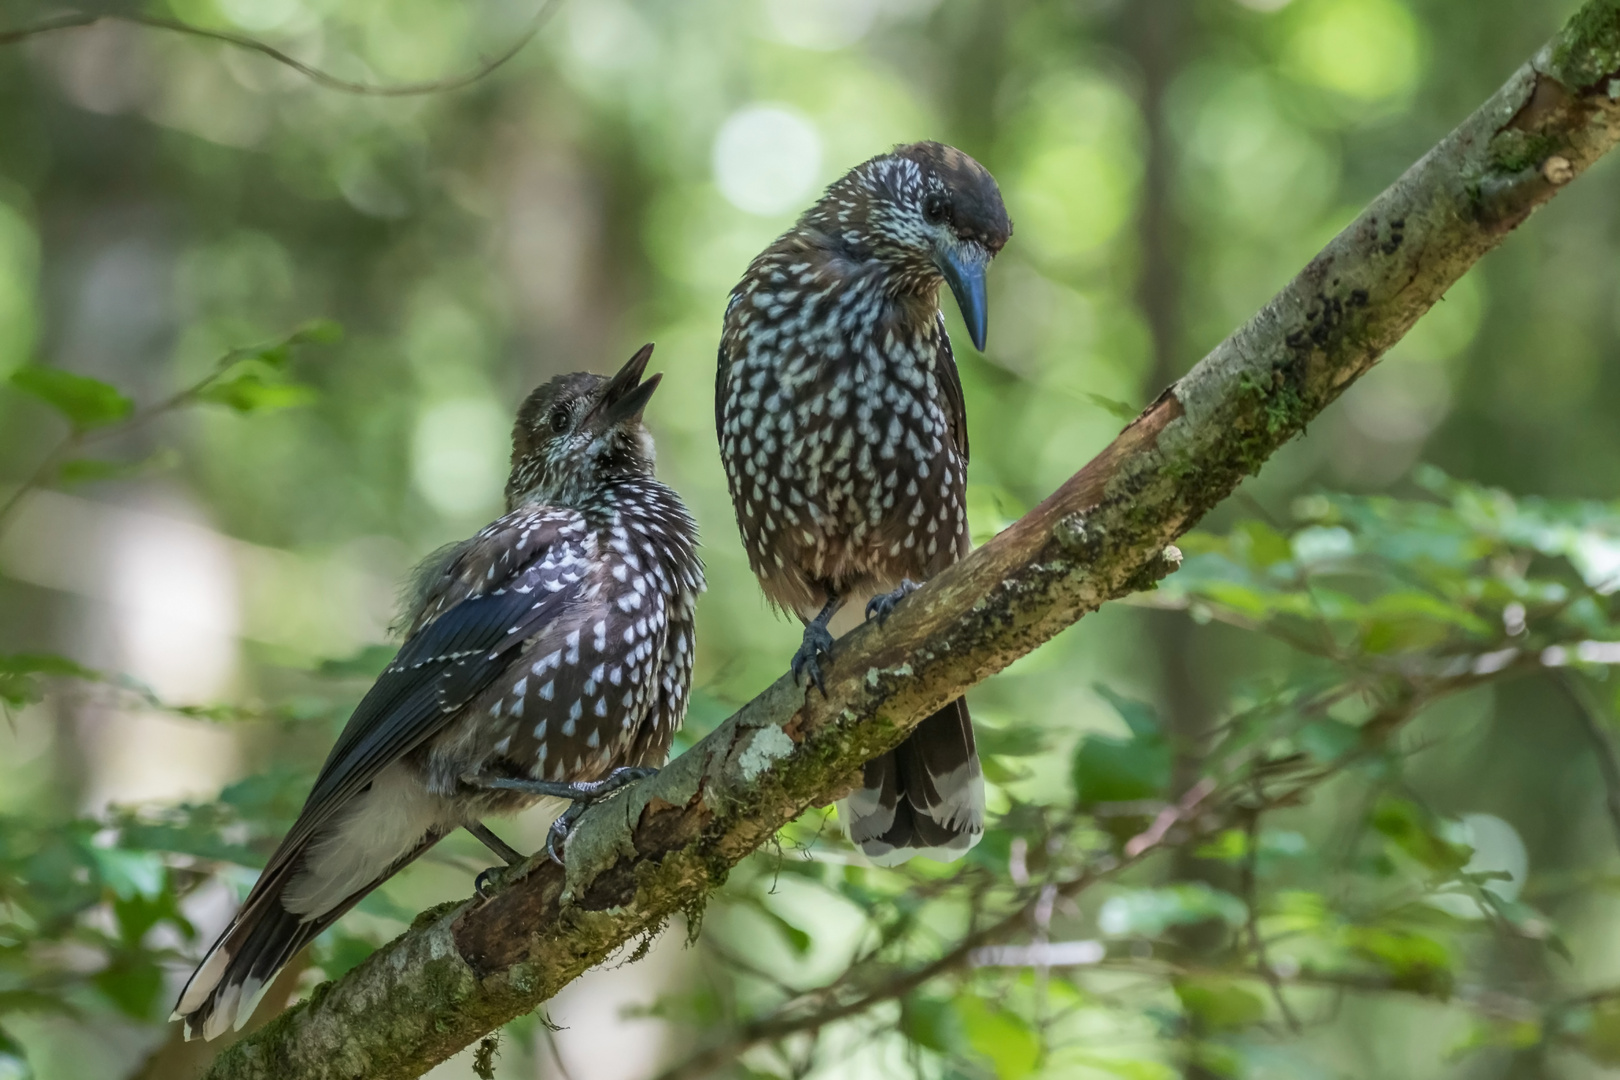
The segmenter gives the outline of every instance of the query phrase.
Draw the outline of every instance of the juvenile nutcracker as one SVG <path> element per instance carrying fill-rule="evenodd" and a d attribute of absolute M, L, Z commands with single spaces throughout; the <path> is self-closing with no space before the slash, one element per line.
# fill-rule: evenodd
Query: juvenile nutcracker
<path fill-rule="evenodd" d="M 750 564 L 770 600 L 808 624 L 792 670 L 821 685 L 820 656 L 831 652 L 833 620 L 844 606 L 882 619 L 918 583 L 966 555 L 970 546 L 964 499 L 968 440 L 963 392 L 937 297 L 942 283 L 951 287 L 976 348 L 983 348 L 986 330 L 985 272 L 1013 230 L 990 172 L 959 149 L 922 141 L 866 161 L 832 185 L 792 228 L 756 258 L 730 296 L 719 354 L 715 415 L 722 459 Z M 918 853 L 955 859 L 982 833 L 983 783 L 965 702 L 958 700 L 925 720 L 899 748 L 867 764 L 863 786 L 846 803 L 851 839 L 878 861 L 897 862 Z"/>
<path fill-rule="evenodd" d="M 276 973 L 296 952 L 381 883 L 458 827 L 465 827 L 509 862 L 522 857 L 482 826 L 485 816 L 515 812 L 548 797 L 573 801 L 551 836 L 552 857 L 574 815 L 595 798 L 663 763 L 687 706 L 694 651 L 693 608 L 704 583 L 694 524 L 677 494 L 653 478 L 654 445 L 640 417 L 661 376 L 644 379 L 650 344 L 610 379 L 584 373 L 555 377 L 528 397 L 517 417 L 505 514 L 474 537 L 435 555 L 418 572 L 405 617 L 406 642 L 351 717 L 324 765 L 301 813 L 234 919 L 194 973 L 175 1009 L 188 1034 L 211 1038 L 246 1021 Z"/>

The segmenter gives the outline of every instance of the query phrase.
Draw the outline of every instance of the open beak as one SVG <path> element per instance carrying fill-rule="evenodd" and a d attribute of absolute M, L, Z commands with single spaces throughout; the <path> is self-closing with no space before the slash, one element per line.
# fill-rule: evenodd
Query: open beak
<path fill-rule="evenodd" d="M 975 348 L 982 352 L 985 346 L 987 331 L 987 305 L 985 287 L 985 275 L 991 258 L 982 246 L 976 243 L 968 242 L 954 245 L 949 251 L 941 253 L 937 264 L 955 297 Z"/>
<path fill-rule="evenodd" d="M 603 428 L 610 428 L 639 417 L 662 379 L 659 373 L 643 380 L 643 375 L 654 348 L 652 342 L 642 347 L 604 387 L 602 397 L 589 420 L 600 423 Z"/>

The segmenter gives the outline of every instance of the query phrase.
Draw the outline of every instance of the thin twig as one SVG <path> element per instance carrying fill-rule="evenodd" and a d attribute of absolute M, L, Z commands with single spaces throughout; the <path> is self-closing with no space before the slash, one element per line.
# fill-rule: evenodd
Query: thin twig
<path fill-rule="evenodd" d="M 1618 840 L 1620 842 L 1620 756 L 1609 728 L 1610 717 L 1584 683 L 1566 671 L 1558 670 L 1555 674 L 1556 680 L 1573 702 L 1584 732 L 1594 748 L 1597 765 L 1605 787 L 1605 806 Z"/>
<path fill-rule="evenodd" d="M 76 13 L 54 16 L 28 26 L 0 31 L 0 45 L 7 45 L 52 32 L 87 27 L 105 20 L 114 20 L 194 36 L 263 55 L 298 72 L 316 84 L 332 90 L 359 95 L 390 97 L 418 96 L 453 91 L 480 81 L 517 56 L 539 32 L 557 5 L 557 0 L 543 0 L 528 27 L 503 51 L 463 73 L 434 80 L 392 84 L 375 84 L 344 79 L 308 64 L 263 41 L 233 32 L 200 27 L 167 17 L 135 13 Z"/>
<path fill-rule="evenodd" d="M 3 533 L 7 520 L 18 508 L 28 493 L 48 482 L 65 460 L 82 445 L 85 432 L 75 431 L 66 437 L 44 457 L 36 468 L 11 494 L 0 507 L 0 533 Z"/>
<path fill-rule="evenodd" d="M 562 1080 L 573 1080 L 560 1051 L 553 1028 L 547 1023 L 541 1023 L 542 1037 L 557 1068 L 558 1073 Z"/>
<path fill-rule="evenodd" d="M 162 400 L 135 410 L 115 423 L 96 428 L 75 428 L 47 453 L 33 473 L 18 486 L 0 507 L 0 533 L 4 532 L 8 519 L 21 504 L 26 495 L 47 483 L 70 456 L 86 447 L 115 435 L 128 433 L 159 417 L 196 402 L 207 389 L 222 378 L 238 364 L 263 353 L 264 347 L 236 347 L 221 356 L 207 375 Z M 298 340 L 297 332 L 278 344 L 289 345 Z M 4 43 L 5 37 L 0 34 L 0 44 Z"/>
<path fill-rule="evenodd" d="M 1300 1022 L 1283 994 L 1281 980 L 1269 960 L 1264 939 L 1259 927 L 1258 877 L 1257 870 L 1262 812 L 1257 808 L 1247 813 L 1245 822 L 1246 850 L 1240 873 L 1240 887 L 1247 913 L 1246 928 L 1257 966 L 1270 991 L 1274 1001 L 1291 1032 L 1297 1035 L 1302 1031 Z"/>

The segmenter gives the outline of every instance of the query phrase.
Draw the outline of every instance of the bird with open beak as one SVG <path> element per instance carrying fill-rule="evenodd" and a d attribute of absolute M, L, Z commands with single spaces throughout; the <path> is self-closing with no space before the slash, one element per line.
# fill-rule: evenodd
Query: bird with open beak
<path fill-rule="evenodd" d="M 554 858 L 570 822 L 590 802 L 663 764 L 687 707 L 694 652 L 694 611 L 704 582 L 694 523 L 676 493 L 653 478 L 654 448 L 641 416 L 661 377 L 642 378 L 653 347 L 648 344 L 611 378 L 581 372 L 554 378 L 529 395 L 518 413 L 505 514 L 472 538 L 436 553 L 418 570 L 406 600 L 404 644 L 350 718 L 321 770 L 305 805 L 238 912 L 189 980 L 175 1011 L 187 1034 L 210 1038 L 246 1022 L 279 969 L 301 948 L 378 886 L 457 828 L 466 828 L 509 863 L 524 858 L 482 824 L 487 816 L 515 813 L 545 799 L 568 801 L 548 844 Z"/>
<path fill-rule="evenodd" d="M 996 182 L 983 166 L 956 148 L 920 141 L 866 161 L 832 184 L 796 224 L 755 259 L 730 295 L 719 354 L 715 415 L 721 454 L 749 562 L 769 599 L 807 624 L 792 670 L 821 684 L 820 658 L 831 650 L 840 611 L 845 631 L 865 615 L 883 618 L 912 588 L 969 552 L 965 501 L 968 437 L 963 393 L 939 301 L 941 285 L 949 285 L 975 347 L 983 349 L 987 333 L 986 270 L 1013 231 Z M 966 706 L 957 700 L 924 721 L 901 747 L 867 764 L 863 786 L 843 805 L 852 838 L 869 856 L 890 863 L 920 852 L 947 859 L 960 856 L 982 834 L 983 784 Z"/>

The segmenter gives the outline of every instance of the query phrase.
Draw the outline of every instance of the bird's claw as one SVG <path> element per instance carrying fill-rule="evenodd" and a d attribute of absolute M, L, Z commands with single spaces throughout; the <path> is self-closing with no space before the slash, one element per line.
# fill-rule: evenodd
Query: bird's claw
<path fill-rule="evenodd" d="M 825 627 L 813 623 L 805 628 L 802 643 L 792 659 L 791 670 L 796 681 L 802 677 L 808 676 L 808 683 L 812 683 L 826 696 L 824 680 L 820 665 L 820 656 L 825 655 L 830 656 L 834 638 Z"/>
<path fill-rule="evenodd" d="M 564 849 L 570 832 L 581 816 L 591 807 L 633 781 L 656 775 L 658 769 L 643 767 L 621 767 L 613 770 L 603 780 L 580 782 L 573 785 L 576 794 L 572 802 L 552 824 L 548 832 L 546 850 L 550 859 L 559 866 L 564 866 Z"/>
<path fill-rule="evenodd" d="M 476 876 L 474 884 L 476 894 L 487 901 L 493 897 L 504 876 L 504 872 L 508 867 L 489 867 Z"/>
<path fill-rule="evenodd" d="M 920 585 L 909 579 L 903 579 L 900 585 L 890 592 L 873 597 L 867 604 L 865 610 L 866 621 L 876 619 L 880 626 L 884 624 L 895 608 L 903 599 L 919 589 Z"/>
<path fill-rule="evenodd" d="M 592 803 L 582 800 L 571 803 L 553 822 L 548 831 L 546 848 L 549 858 L 560 867 L 565 866 L 563 852 L 569 832 L 578 819 Z"/>

